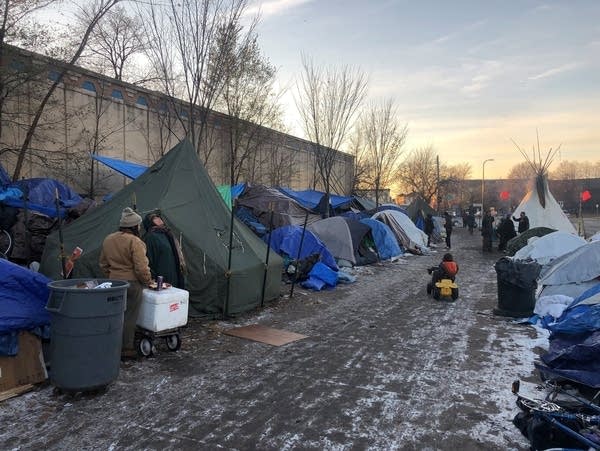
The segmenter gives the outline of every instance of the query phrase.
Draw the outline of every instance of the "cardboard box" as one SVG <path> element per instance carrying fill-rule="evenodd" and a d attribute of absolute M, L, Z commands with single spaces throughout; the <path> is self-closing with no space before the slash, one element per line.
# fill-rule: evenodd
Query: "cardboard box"
<path fill-rule="evenodd" d="M 19 348 L 17 356 L 0 356 L 0 393 L 22 385 L 39 383 L 47 379 L 47 373 L 43 358 L 41 342 L 38 337 L 28 332 L 23 331 L 19 333 Z"/>

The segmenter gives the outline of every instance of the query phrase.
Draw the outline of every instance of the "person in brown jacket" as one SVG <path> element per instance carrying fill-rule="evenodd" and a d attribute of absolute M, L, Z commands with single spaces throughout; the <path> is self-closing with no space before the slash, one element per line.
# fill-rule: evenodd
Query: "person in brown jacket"
<path fill-rule="evenodd" d="M 142 290 L 152 282 L 149 262 L 146 256 L 146 246 L 139 236 L 142 218 L 127 206 L 122 212 L 118 231 L 107 236 L 103 243 L 99 263 L 104 274 L 111 279 L 128 281 L 130 285 L 127 291 L 127 303 L 124 318 L 122 352 L 122 358 L 133 358 L 137 355 L 134 343 L 136 323 L 142 300 Z"/>

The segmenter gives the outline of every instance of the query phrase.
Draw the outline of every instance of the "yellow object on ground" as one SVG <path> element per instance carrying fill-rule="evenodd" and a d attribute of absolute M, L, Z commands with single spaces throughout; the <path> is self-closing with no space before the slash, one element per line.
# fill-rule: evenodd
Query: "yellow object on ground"
<path fill-rule="evenodd" d="M 440 281 L 436 282 L 436 288 L 437 286 L 440 290 L 440 296 L 446 296 L 450 297 L 452 294 L 452 289 L 454 288 L 458 288 L 458 285 L 455 283 L 450 279 L 441 279 Z"/>

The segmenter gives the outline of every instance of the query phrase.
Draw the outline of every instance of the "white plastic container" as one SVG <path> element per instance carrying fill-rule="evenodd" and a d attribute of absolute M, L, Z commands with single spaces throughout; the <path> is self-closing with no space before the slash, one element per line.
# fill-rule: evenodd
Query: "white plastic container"
<path fill-rule="evenodd" d="M 154 332 L 159 332 L 170 329 L 178 328 L 187 324 L 188 316 L 189 292 L 175 287 L 170 287 L 159 291 L 148 289 L 143 289 L 142 303 L 137 321 L 137 325 L 147 330 Z"/>

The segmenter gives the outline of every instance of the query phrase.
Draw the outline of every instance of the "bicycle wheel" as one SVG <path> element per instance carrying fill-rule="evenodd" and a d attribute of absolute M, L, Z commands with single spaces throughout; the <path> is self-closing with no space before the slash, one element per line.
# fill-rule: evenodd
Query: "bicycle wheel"
<path fill-rule="evenodd" d="M 0 258 L 8 259 L 12 246 L 12 239 L 8 231 L 4 230 L 5 229 L 0 229 Z"/>

